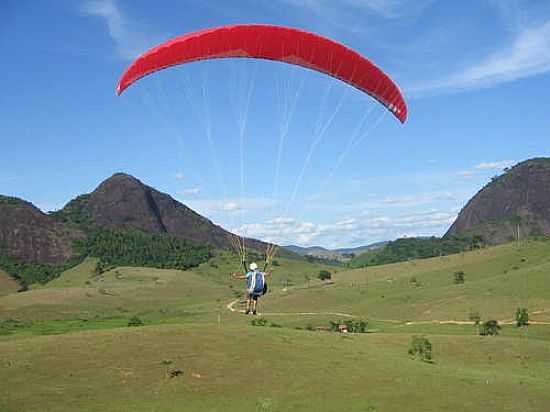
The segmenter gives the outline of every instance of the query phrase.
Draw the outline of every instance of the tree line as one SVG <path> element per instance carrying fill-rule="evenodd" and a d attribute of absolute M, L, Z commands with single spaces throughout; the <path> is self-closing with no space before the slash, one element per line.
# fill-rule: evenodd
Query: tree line
<path fill-rule="evenodd" d="M 124 232 L 96 229 L 87 230 L 87 239 L 75 241 L 73 247 L 75 255 L 62 265 L 54 265 L 24 262 L 20 259 L 8 256 L 0 251 L 0 268 L 16 279 L 21 285 L 21 290 L 27 290 L 28 286 L 35 283 L 44 284 L 56 278 L 64 271 L 79 264 L 87 256 L 99 258 L 101 267 L 130 266 L 163 268 L 185 270 L 199 265 L 209 260 L 212 256 L 212 248 L 208 245 L 179 239 L 167 234 L 151 234 L 137 231 L 131 232 Z"/>
<path fill-rule="evenodd" d="M 353 268 L 381 265 L 400 262 L 415 259 L 420 259 L 453 254 L 482 247 L 484 243 L 480 236 L 458 238 L 460 237 L 440 238 L 435 237 L 421 238 L 402 238 L 390 242 L 382 248 L 366 252 L 358 256 L 349 262 L 349 266 Z"/>

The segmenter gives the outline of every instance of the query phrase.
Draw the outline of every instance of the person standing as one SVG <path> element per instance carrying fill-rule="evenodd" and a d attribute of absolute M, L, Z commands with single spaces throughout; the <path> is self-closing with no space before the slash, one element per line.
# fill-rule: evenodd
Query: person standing
<path fill-rule="evenodd" d="M 272 275 L 272 271 L 271 269 L 264 273 L 258 269 L 258 265 L 254 262 L 249 265 L 250 271 L 245 274 L 233 273 L 233 278 L 246 280 L 247 300 L 247 304 L 245 314 L 248 314 L 252 312 L 253 316 L 257 314 L 257 304 L 258 298 L 266 293 L 266 283 L 265 278 Z"/>

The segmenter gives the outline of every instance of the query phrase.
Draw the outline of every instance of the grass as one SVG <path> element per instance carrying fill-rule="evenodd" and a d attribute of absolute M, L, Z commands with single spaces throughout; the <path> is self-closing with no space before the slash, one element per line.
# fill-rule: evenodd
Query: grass
<path fill-rule="evenodd" d="M 4 272 L 0 271 L 0 297 L 10 294 L 15 293 L 19 290 L 19 286 L 17 282 L 12 278 Z"/>
<path fill-rule="evenodd" d="M 119 267 L 96 277 L 94 273 L 95 262 L 90 258 L 44 287 L 0 297 L 0 412 L 122 411 L 337 411 L 511 411 L 546 412 L 550 403 L 550 325 L 536 324 L 521 328 L 505 324 L 498 337 L 479 337 L 474 325 L 435 324 L 433 320 L 468 320 L 469 311 L 478 310 L 483 318 L 512 319 L 517 306 L 527 306 L 534 320 L 549 321 L 550 291 L 545 282 L 550 265 L 550 242 L 540 241 L 506 245 L 457 255 L 333 273 L 333 284 L 313 279 L 324 266 L 282 259 L 269 283 L 271 292 L 260 300 L 260 309 L 269 326 L 251 326 L 252 317 L 228 311 L 225 306 L 242 295 L 243 282 L 231 280 L 228 274 L 237 268 L 231 254 L 219 253 L 212 261 L 190 271 Z M 328 312 L 348 313 L 369 322 L 367 334 L 341 334 L 306 330 L 345 318 Z M 414 360 L 407 352 L 413 335 L 427 336 L 433 346 L 434 364 Z M 466 273 L 464 285 L 453 284 L 453 272 L 461 269 Z M 128 320 L 136 314 L 146 326 L 128 327 Z M 183 370 L 182 376 L 169 378 L 170 367 Z"/>
<path fill-rule="evenodd" d="M 7 411 L 100 411 L 222 411 L 255 411 L 262 402 L 273 410 L 363 411 L 370 406 L 382 411 L 414 410 L 433 411 L 495 411 L 516 410 L 543 411 L 550 402 L 548 357 L 549 341 L 434 335 L 429 337 L 434 347 L 435 364 L 429 364 L 412 359 L 407 353 L 410 334 L 369 334 L 344 337 L 338 334 L 245 326 L 214 327 L 204 324 L 187 326 L 156 326 L 83 332 L 65 335 L 24 338 L 0 343 L 0 359 L 5 367 L 1 369 L 0 407 Z M 164 360 L 185 371 L 183 376 L 171 379 L 166 376 Z M 255 348 L 252 358 L 249 347 Z"/>
<path fill-rule="evenodd" d="M 269 297 L 266 310 L 295 312 L 306 311 L 322 311 L 329 307 L 334 311 L 350 313 L 365 317 L 383 319 L 396 319 L 405 321 L 432 320 L 468 320 L 469 313 L 476 309 L 484 319 L 512 320 L 518 306 L 527 307 L 532 312 L 542 312 L 530 315 L 532 320 L 549 321 L 550 319 L 550 288 L 546 287 L 550 264 L 550 242 L 525 242 L 520 247 L 512 244 L 461 254 L 363 269 L 359 269 L 336 273 L 333 286 L 312 288 L 298 288 Z M 466 278 L 464 285 L 453 284 L 453 272 L 463 270 Z"/>
<path fill-rule="evenodd" d="M 128 313 L 138 314 L 145 317 L 158 318 L 169 317 L 190 312 L 204 312 L 213 311 L 225 301 L 232 298 L 231 289 L 222 285 L 214 284 L 191 272 L 174 270 L 166 270 L 146 268 L 131 268 L 121 267 L 97 276 L 90 275 L 81 286 L 39 288 L 27 292 L 9 295 L 0 300 L 0 319 L 41 320 L 41 321 L 54 320 L 86 319 L 119 317 Z M 66 282 L 61 277 L 59 281 Z"/>

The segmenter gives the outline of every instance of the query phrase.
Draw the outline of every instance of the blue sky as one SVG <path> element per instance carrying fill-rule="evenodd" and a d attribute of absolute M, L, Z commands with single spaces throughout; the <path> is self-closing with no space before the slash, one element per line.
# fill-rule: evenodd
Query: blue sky
<path fill-rule="evenodd" d="M 104 179 L 119 171 L 130 173 L 150 185 L 169 194 L 227 228 L 251 236 L 282 243 L 333 247 L 354 246 L 403 236 L 443 234 L 467 200 L 503 168 L 530 157 L 547 156 L 550 149 L 550 3 L 546 0 L 477 0 L 456 2 L 429 0 L 311 0 L 157 1 L 153 7 L 151 1 L 3 1 L 0 5 L 0 117 L 0 193 L 25 198 L 46 211 L 59 208 L 76 195 L 91 191 Z M 165 39 L 203 28 L 236 23 L 266 23 L 293 26 L 331 37 L 353 48 L 374 61 L 399 84 L 409 104 L 409 121 L 403 126 L 367 96 L 327 76 L 285 64 L 241 59 L 194 63 L 159 72 L 136 83 L 119 98 L 114 93 L 117 80 L 134 57 Z"/>

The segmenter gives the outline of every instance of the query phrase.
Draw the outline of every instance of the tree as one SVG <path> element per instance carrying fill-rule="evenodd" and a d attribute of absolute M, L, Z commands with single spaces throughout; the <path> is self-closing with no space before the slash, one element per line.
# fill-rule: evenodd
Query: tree
<path fill-rule="evenodd" d="M 488 320 L 481 325 L 480 335 L 485 336 L 494 336 L 498 335 L 501 328 L 497 320 Z"/>
<path fill-rule="evenodd" d="M 323 280 L 327 280 L 331 279 L 331 272 L 330 272 L 326 270 L 321 270 L 318 275 L 319 279 Z"/>
<path fill-rule="evenodd" d="M 472 237 L 471 244 L 471 249 L 478 249 L 484 246 L 484 239 L 482 235 L 475 235 Z"/>
<path fill-rule="evenodd" d="M 526 326 L 529 324 L 529 317 L 527 308 L 522 308 L 518 307 L 516 311 L 516 323 L 517 327 Z"/>
<path fill-rule="evenodd" d="M 463 284 L 465 279 L 465 275 L 464 271 L 455 271 L 454 274 L 454 283 L 457 284 Z"/>
<path fill-rule="evenodd" d="M 413 336 L 411 342 L 410 349 L 409 347 L 408 353 L 418 359 L 427 362 L 432 362 L 432 345 L 430 341 L 425 337 Z"/>

